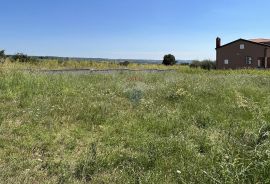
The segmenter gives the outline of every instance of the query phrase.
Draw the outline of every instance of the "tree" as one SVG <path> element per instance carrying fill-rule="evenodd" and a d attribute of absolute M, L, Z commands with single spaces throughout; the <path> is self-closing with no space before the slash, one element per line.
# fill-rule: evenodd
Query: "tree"
<path fill-rule="evenodd" d="M 12 62 L 27 62 L 34 63 L 38 62 L 38 59 L 34 57 L 28 56 L 26 54 L 20 53 L 18 53 L 12 56 Z"/>
<path fill-rule="evenodd" d="M 12 55 L 12 59 L 15 61 L 22 62 L 27 62 L 28 60 L 28 56 L 22 53 L 18 53 L 13 56 Z"/>
<path fill-rule="evenodd" d="M 166 65 L 175 65 L 177 63 L 175 58 L 176 57 L 170 54 L 167 55 L 165 55 L 163 60 L 163 64 Z"/>
<path fill-rule="evenodd" d="M 0 62 L 4 62 L 6 58 L 5 51 L 6 50 L 1 50 L 0 53 Z"/>

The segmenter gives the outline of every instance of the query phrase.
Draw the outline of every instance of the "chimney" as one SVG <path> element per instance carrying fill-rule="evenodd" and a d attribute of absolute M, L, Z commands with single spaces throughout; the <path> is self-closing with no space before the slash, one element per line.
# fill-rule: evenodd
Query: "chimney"
<path fill-rule="evenodd" d="M 218 36 L 216 39 L 216 48 L 220 48 L 221 46 L 221 40 Z"/>

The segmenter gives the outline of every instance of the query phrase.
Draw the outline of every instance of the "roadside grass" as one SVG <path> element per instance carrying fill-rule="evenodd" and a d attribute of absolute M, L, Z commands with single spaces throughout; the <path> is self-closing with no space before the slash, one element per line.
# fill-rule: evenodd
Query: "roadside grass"
<path fill-rule="evenodd" d="M 270 77 L 268 71 L 247 70 L 233 71 L 207 71 L 191 69 L 183 67 L 175 72 L 157 73 L 128 73 L 77 75 L 64 74 L 60 75 L 55 75 L 19 72 L 5 68 L 0 69 L 0 182 L 5 183 L 185 183 L 270 183 L 270 141 L 269 137 L 270 129 Z"/>

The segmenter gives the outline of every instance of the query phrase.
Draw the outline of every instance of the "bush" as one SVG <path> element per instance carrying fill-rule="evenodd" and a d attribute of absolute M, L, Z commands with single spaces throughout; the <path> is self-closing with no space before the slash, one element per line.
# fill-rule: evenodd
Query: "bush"
<path fill-rule="evenodd" d="M 191 68 L 196 68 L 201 67 L 201 62 L 197 60 L 196 60 L 192 61 L 192 63 L 190 65 Z"/>
<path fill-rule="evenodd" d="M 216 65 L 215 62 L 214 62 L 210 60 L 205 60 L 201 62 L 201 68 L 207 70 L 216 69 Z"/>
<path fill-rule="evenodd" d="M 185 66 L 189 66 L 191 64 L 187 62 L 183 62 L 185 63 L 180 63 L 180 65 Z"/>
<path fill-rule="evenodd" d="M 5 60 L 6 59 L 5 50 L 1 50 L 0 53 L 0 61 L 2 64 Z"/>
<path fill-rule="evenodd" d="M 214 61 L 209 60 L 197 61 L 199 60 L 194 60 L 190 65 L 191 68 L 199 68 L 199 67 L 206 70 L 216 69 L 216 65 Z"/>
<path fill-rule="evenodd" d="M 163 65 L 175 65 L 177 63 L 175 58 L 176 57 L 170 54 L 166 55 L 165 54 L 163 61 Z"/>
<path fill-rule="evenodd" d="M 131 63 L 128 61 L 123 61 L 125 62 L 120 62 L 119 65 L 122 66 L 126 66 L 126 67 Z"/>

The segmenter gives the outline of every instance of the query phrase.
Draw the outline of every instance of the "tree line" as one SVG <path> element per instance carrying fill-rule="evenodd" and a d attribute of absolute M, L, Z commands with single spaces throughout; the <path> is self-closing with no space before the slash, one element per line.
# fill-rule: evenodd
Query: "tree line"
<path fill-rule="evenodd" d="M 6 55 L 5 52 L 5 50 L 1 50 L 0 53 L 0 62 L 3 63 L 5 62 L 8 57 L 10 61 L 13 62 L 35 62 L 39 61 L 35 58 L 28 56 L 27 55 L 22 53 L 18 53 L 14 55 L 10 56 L 11 55 Z"/>
<path fill-rule="evenodd" d="M 0 50 L 0 63 L 4 63 L 7 58 L 12 62 L 37 62 L 39 61 L 36 57 L 32 57 L 25 55 L 27 54 L 20 53 L 14 54 L 16 55 L 9 56 L 5 54 L 5 50 Z M 216 65 L 214 61 L 208 60 L 198 61 L 200 60 L 195 60 L 191 63 L 185 63 L 181 65 L 188 65 L 192 68 L 200 68 L 208 70 L 216 69 Z M 167 66 L 171 66 L 177 64 L 177 62 L 175 56 L 171 54 L 169 54 L 164 56 L 162 64 Z M 118 63 L 123 66 L 127 66 L 130 64 L 129 61 L 126 61 Z"/>
<path fill-rule="evenodd" d="M 200 60 L 196 60 L 192 61 L 192 63 L 184 63 L 180 65 L 188 65 L 192 68 L 201 68 L 207 70 L 217 69 L 216 68 L 216 62 L 214 61 L 208 60 L 198 61 Z M 177 64 L 177 62 L 174 55 L 170 54 L 166 55 L 165 55 L 163 59 L 163 65 L 164 65 L 168 66 Z"/>

